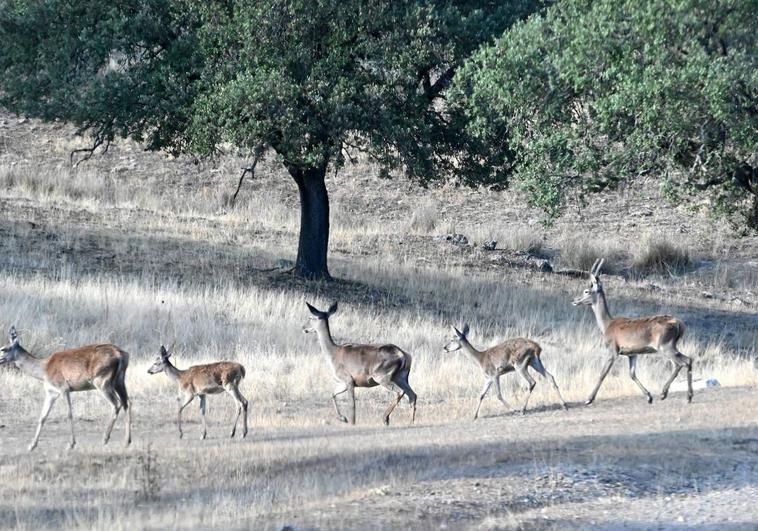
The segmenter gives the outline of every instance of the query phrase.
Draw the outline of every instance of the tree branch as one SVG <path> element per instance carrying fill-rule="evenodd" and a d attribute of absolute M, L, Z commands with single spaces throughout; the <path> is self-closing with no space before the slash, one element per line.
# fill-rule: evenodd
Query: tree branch
<path fill-rule="evenodd" d="M 236 190 L 233 195 L 231 202 L 232 207 L 235 205 L 237 197 L 240 191 L 243 182 L 246 175 L 249 173 L 251 174 L 251 178 L 254 179 L 254 174 L 256 166 L 264 151 L 264 146 L 262 143 L 257 145 L 254 151 L 254 158 L 251 166 L 243 168 Z"/>

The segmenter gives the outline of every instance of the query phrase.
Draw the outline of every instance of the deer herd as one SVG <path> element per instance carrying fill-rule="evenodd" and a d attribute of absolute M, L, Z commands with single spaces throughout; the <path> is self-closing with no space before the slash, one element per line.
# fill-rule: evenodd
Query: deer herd
<path fill-rule="evenodd" d="M 46 395 L 35 434 L 28 450 L 33 450 L 37 445 L 42 428 L 58 398 L 65 396 L 71 430 L 70 449 L 76 445 L 70 393 L 97 389 L 112 406 L 113 412 L 104 432 L 103 444 L 107 444 L 121 409 L 125 418 L 125 446 L 131 443 L 131 406 L 125 383 L 129 354 L 113 344 L 98 344 L 57 352 L 46 358 L 35 357 L 21 346 L 16 329 L 12 327 L 9 334 L 9 344 L 0 350 L 0 364 L 12 363 L 22 372 L 43 382 Z M 339 421 L 355 425 L 355 388 L 381 386 L 395 394 L 383 415 L 383 424 L 389 424 L 391 414 L 405 396 L 412 407 L 411 424 L 415 420 L 417 396 L 408 381 L 413 362 L 411 355 L 393 344 L 372 345 L 335 343 L 330 332 L 329 318 L 337 312 L 337 302 L 323 312 L 306 302 L 311 317 L 302 332 L 316 334 L 320 348 L 330 364 L 336 384 L 331 398 Z M 665 400 L 672 383 L 684 366 L 687 370 L 687 403 L 692 401 L 692 359 L 679 352 L 677 344 L 686 329 L 681 321 L 669 315 L 659 315 L 639 318 L 611 317 L 600 278 L 603 259 L 598 259 L 589 273 L 590 285 L 572 304 L 591 306 L 607 350 L 607 357 L 599 378 L 585 404 L 590 405 L 618 356 L 628 357 L 631 378 L 651 404 L 653 397 L 636 376 L 637 357 L 642 354 L 661 353 L 673 363 L 673 370 L 663 387 L 660 399 Z M 177 422 L 179 437 L 183 437 L 181 413 L 198 396 L 202 421 L 201 439 L 206 439 L 206 395 L 227 392 L 237 404 L 237 414 L 230 433 L 233 439 L 242 416 L 242 438 L 247 435 L 248 402 L 239 389 L 246 370 L 240 363 L 226 361 L 192 366 L 182 371 L 171 362 L 171 351 L 161 346 L 153 365 L 147 370 L 149 374 L 164 373 L 178 387 Z M 542 349 L 537 342 L 524 338 L 514 338 L 480 352 L 468 341 L 469 325 L 464 325 L 461 329 L 451 326 L 452 335 L 444 348 L 445 352 L 461 351 L 479 365 L 486 380 L 472 417 L 477 420 L 482 401 L 493 385 L 498 399 L 507 407 L 500 385 L 500 376 L 514 371 L 527 383 L 527 394 L 520 412 L 525 415 L 531 393 L 536 384 L 529 372 L 530 368 L 551 384 L 563 408 L 567 407 L 553 376 L 546 370 L 540 358 Z M 344 393 L 348 396 L 349 408 L 347 417 L 340 412 L 336 397 Z"/>

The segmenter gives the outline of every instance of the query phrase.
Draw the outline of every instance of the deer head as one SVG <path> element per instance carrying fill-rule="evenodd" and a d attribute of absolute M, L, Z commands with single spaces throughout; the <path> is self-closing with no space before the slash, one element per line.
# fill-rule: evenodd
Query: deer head
<path fill-rule="evenodd" d="M 590 287 L 584 290 L 581 296 L 574 299 L 572 303 L 574 306 L 581 305 L 592 305 L 596 303 L 599 297 L 603 292 L 603 288 L 600 279 L 600 271 L 604 262 L 604 258 L 596 260 L 589 274 L 590 280 Z"/>
<path fill-rule="evenodd" d="M 169 362 L 171 354 L 162 344 L 160 350 L 154 363 L 148 370 L 148 374 L 156 374 L 164 371 Z"/>
<path fill-rule="evenodd" d="M 306 305 L 311 314 L 307 322 L 303 327 L 303 333 L 309 333 L 316 332 L 318 326 L 323 326 L 328 323 L 328 318 L 336 312 L 338 308 L 337 302 L 333 303 L 326 312 L 321 311 L 306 302 Z"/>
<path fill-rule="evenodd" d="M 451 352 L 456 351 L 462 348 L 461 342 L 467 339 L 467 335 L 469 331 L 469 325 L 465 324 L 462 331 L 459 331 L 455 326 L 451 325 L 450 327 L 453 333 L 453 335 L 449 338 L 449 342 L 443 347 L 446 352 Z"/>
<path fill-rule="evenodd" d="M 9 344 L 1 348 L 0 349 L 0 365 L 6 363 L 11 363 L 15 361 L 17 357 L 20 346 L 19 345 L 19 338 L 15 326 L 12 326 L 9 332 Z"/>

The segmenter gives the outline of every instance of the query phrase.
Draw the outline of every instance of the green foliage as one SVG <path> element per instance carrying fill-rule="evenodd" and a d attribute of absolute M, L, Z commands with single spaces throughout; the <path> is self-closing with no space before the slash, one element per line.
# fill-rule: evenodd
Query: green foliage
<path fill-rule="evenodd" d="M 568 195 L 598 191 L 639 177 L 657 176 L 669 199 L 695 205 L 708 204 L 713 211 L 728 215 L 733 221 L 758 228 L 758 108 L 758 52 L 755 35 L 758 4 L 755 0 L 566 0 L 510 29 L 498 41 L 475 54 L 459 73 L 455 102 L 469 118 L 469 131 L 478 139 L 496 140 L 515 156 L 514 173 L 534 204 L 543 208 L 550 219 L 558 215 Z"/>
<path fill-rule="evenodd" d="M 486 146 L 466 142 L 461 117 L 446 111 L 441 101 L 457 68 L 478 46 L 539 7 L 542 2 L 521 0 L 506 3 L 475 1 L 407 1 L 278 0 L 207 2 L 203 0 L 131 0 L 113 3 L 53 0 L 0 0 L 0 41 L 12 44 L 0 50 L 0 106 L 32 116 L 72 122 L 104 143 L 122 136 L 147 141 L 148 148 L 211 155 L 228 144 L 252 153 L 258 145 L 273 148 L 288 168 L 320 168 L 332 163 L 339 167 L 359 151 L 369 152 L 385 171 L 399 169 L 422 182 L 459 170 L 464 178 L 472 181 L 486 174 L 475 151 Z"/>

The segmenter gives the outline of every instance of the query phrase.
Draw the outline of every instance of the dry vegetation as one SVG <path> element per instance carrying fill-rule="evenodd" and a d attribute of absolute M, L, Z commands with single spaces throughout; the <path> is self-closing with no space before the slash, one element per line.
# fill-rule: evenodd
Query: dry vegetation
<path fill-rule="evenodd" d="M 96 341 L 111 341 L 132 353 L 127 383 L 134 405 L 133 448 L 99 447 L 99 425 L 108 412 L 103 399 L 91 393 L 73 395 L 80 449 L 63 455 L 65 408 L 59 404 L 40 439 L 40 453 L 24 454 L 43 398 L 40 384 L 11 370 L 0 369 L 0 432 L 5 459 L 0 468 L 0 526 L 53 527 L 280 526 L 285 523 L 331 527 L 401 527 L 412 519 L 419 526 L 546 527 L 670 523 L 725 523 L 737 506 L 736 524 L 748 525 L 758 518 L 756 507 L 739 505 L 756 496 L 756 373 L 751 366 L 758 342 L 758 238 L 733 239 L 728 228 L 685 209 L 663 205 L 652 183 L 599 198 L 591 206 L 572 208 L 556 226 L 546 230 L 516 194 L 445 187 L 422 190 L 400 180 L 379 181 L 370 165 L 353 167 L 329 179 L 332 202 L 331 270 L 339 281 L 323 284 L 299 282 L 279 268 L 296 249 L 298 211 L 296 190 L 270 159 L 244 187 L 236 207 L 229 204 L 243 162 L 230 156 L 214 166 L 143 153 L 127 142 L 73 169 L 67 153 L 78 145 L 68 129 L 0 116 L 0 329 L 16 324 L 27 349 L 39 355 Z M 556 269 L 586 268 L 601 254 L 608 261 L 606 289 L 613 314 L 674 313 L 688 324 L 681 350 L 695 358 L 695 378 L 715 378 L 732 389 L 697 391 L 689 409 L 680 393 L 649 408 L 619 362 L 593 407 L 557 412 L 550 386 L 539 381 L 530 404 L 537 412 L 523 419 L 507 413 L 493 397 L 485 402 L 476 426 L 469 419 L 481 383 L 479 370 L 463 354 L 442 352 L 448 323 L 471 323 L 473 343 L 482 346 L 523 334 L 543 344 L 543 359 L 569 402 L 585 399 L 603 362 L 598 335 L 589 310 L 571 307 L 570 300 L 584 288 L 584 280 L 542 271 L 533 264 L 548 258 Z M 331 373 L 312 338 L 301 333 L 306 299 L 322 307 L 335 298 L 342 304 L 331 325 L 336 340 L 394 342 L 415 356 L 411 382 L 419 396 L 418 427 L 407 429 L 408 405 L 403 403 L 390 429 L 381 428 L 380 413 L 391 397 L 381 389 L 358 392 L 358 428 L 340 426 L 330 409 Z M 225 440 L 225 428 L 235 412 L 226 398 L 209 398 L 210 441 L 200 442 L 196 411 L 187 409 L 186 440 L 176 440 L 173 386 L 163 377 L 145 373 L 159 346 L 176 340 L 177 366 L 221 359 L 239 360 L 248 369 L 242 391 L 251 402 L 250 435 L 244 442 Z M 639 376 L 652 390 L 660 388 L 670 368 L 661 358 L 641 359 Z M 522 393 L 518 377 L 503 378 L 505 399 Z M 468 246 L 437 238 L 450 232 L 466 235 Z M 625 504 L 624 513 L 609 513 L 604 500 Z M 480 247 L 490 239 L 499 242 L 492 252 Z M 700 514 L 686 508 L 697 504 L 710 509 Z"/>

